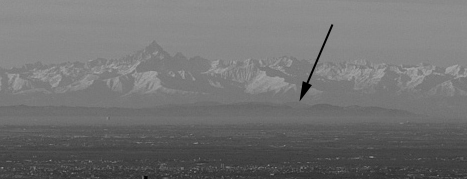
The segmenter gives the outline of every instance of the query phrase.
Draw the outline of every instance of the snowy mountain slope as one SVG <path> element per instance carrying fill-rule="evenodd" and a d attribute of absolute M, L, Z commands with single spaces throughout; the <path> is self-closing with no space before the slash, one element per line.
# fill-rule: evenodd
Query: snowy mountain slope
<path fill-rule="evenodd" d="M 144 49 L 119 59 L 97 59 L 86 62 L 69 62 L 45 65 L 41 63 L 27 64 L 20 68 L 0 69 L 0 105 L 28 104 L 33 105 L 77 105 L 96 106 L 147 107 L 155 105 L 210 101 L 228 103 L 252 101 L 282 103 L 298 101 L 302 81 L 306 80 L 312 67 L 312 62 L 307 60 L 299 60 L 292 57 L 284 57 L 264 59 L 250 59 L 234 61 L 208 60 L 201 57 L 188 58 L 179 53 L 172 56 L 154 41 Z M 312 88 L 303 101 L 310 104 L 325 103 L 340 105 L 363 105 L 407 109 L 420 113 L 431 113 L 447 115 L 464 115 L 467 104 L 467 67 L 456 65 L 445 68 L 428 64 L 410 65 L 374 64 L 364 60 L 338 63 L 328 62 L 324 59 L 319 65 L 311 81 Z"/>

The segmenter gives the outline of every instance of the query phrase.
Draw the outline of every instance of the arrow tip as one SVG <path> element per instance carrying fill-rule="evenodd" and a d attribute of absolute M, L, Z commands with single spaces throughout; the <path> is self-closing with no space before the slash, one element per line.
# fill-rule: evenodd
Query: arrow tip
<path fill-rule="evenodd" d="M 300 97 L 300 102 L 304 96 L 310 88 L 312 85 L 307 83 L 308 82 L 302 82 L 302 85 Z"/>

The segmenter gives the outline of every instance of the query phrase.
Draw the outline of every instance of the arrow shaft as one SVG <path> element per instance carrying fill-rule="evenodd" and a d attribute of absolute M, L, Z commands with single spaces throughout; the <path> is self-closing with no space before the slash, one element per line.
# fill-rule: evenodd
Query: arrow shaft
<path fill-rule="evenodd" d="M 311 72 L 308 78 L 307 82 L 308 84 L 310 80 L 312 75 L 313 74 L 316 67 L 319 59 L 326 43 L 331 31 L 333 27 L 333 24 L 331 24 L 330 28 L 327 34 L 323 44 L 321 48 L 317 58 L 315 62 Z"/>

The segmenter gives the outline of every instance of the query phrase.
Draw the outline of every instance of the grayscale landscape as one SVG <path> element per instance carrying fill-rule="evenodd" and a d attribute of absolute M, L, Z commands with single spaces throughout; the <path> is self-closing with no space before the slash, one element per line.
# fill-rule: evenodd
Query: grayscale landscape
<path fill-rule="evenodd" d="M 402 178 L 467 178 L 467 61 L 466 4 L 462 1 L 412 0 L 403 1 L 329 0 L 291 1 L 270 0 L 246 1 L 210 0 L 188 1 L 126 1 L 122 0 L 80 1 L 12 1 L 0 1 L 0 137 L 0 178 L 75 178 L 98 179 L 215 178 Z M 302 84 L 308 79 L 311 87 L 304 97 L 300 99 Z M 330 24 L 329 39 L 325 36 Z"/>
<path fill-rule="evenodd" d="M 43 64 L 39 62 L 12 68 L 0 70 L 0 75 L 2 80 L 0 95 L 4 100 L 0 101 L 3 106 L 21 105 L 50 106 L 124 107 L 129 108 L 144 108 L 165 105 L 200 103 L 227 103 L 254 102 L 283 104 L 298 101 L 302 81 L 306 79 L 313 65 L 312 60 L 301 60 L 287 56 L 263 59 L 250 59 L 235 61 L 209 60 L 198 56 L 189 58 L 180 53 L 171 55 L 154 41 L 143 49 L 119 59 L 106 59 L 100 58 L 86 62 L 65 62 L 57 64 Z M 428 64 L 411 65 L 379 64 L 364 61 L 332 62 L 323 62 L 318 64 L 315 77 L 309 82 L 313 85 L 307 96 L 302 100 L 302 104 L 328 104 L 342 106 L 370 106 L 404 110 L 420 114 L 453 118 L 466 116 L 465 106 L 467 106 L 467 72 L 466 67 L 458 65 L 447 67 L 440 67 Z"/>

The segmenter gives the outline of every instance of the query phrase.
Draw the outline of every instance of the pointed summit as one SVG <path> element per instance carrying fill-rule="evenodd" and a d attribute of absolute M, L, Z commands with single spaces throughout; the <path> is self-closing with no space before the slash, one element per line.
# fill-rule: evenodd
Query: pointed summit
<path fill-rule="evenodd" d="M 155 40 L 145 48 L 142 53 L 146 60 L 152 59 L 155 60 L 169 60 L 171 59 L 171 55 L 167 52 L 163 50 L 163 49 Z"/>
<path fill-rule="evenodd" d="M 177 60 L 188 61 L 187 57 L 182 54 L 183 53 L 177 52 L 173 57 L 173 59 Z"/>
<path fill-rule="evenodd" d="M 147 53 L 153 53 L 157 51 L 162 52 L 164 51 L 160 45 L 154 40 L 155 41 L 151 41 L 153 42 L 147 46 L 144 51 Z"/>

